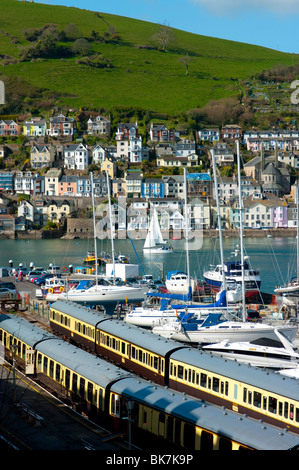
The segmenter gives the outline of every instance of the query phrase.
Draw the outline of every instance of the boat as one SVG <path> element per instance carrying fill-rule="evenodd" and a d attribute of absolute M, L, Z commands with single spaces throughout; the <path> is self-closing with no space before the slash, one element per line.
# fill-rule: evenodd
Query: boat
<path fill-rule="evenodd" d="M 244 273 L 245 293 L 245 297 L 248 298 L 252 297 L 258 294 L 260 290 L 261 285 L 261 281 L 260 274 L 258 270 L 254 270 L 250 267 L 249 262 L 245 259 L 244 266 Z M 203 273 L 204 279 L 207 285 L 215 291 L 218 291 L 222 287 L 223 279 L 223 274 L 222 265 L 219 264 Z M 241 261 L 230 261 L 224 262 L 224 271 L 225 277 L 227 281 L 234 281 L 238 284 L 241 284 L 242 280 L 242 270 Z"/>
<path fill-rule="evenodd" d="M 166 241 L 163 239 L 160 228 L 157 213 L 154 208 L 146 239 L 144 244 L 143 251 L 144 254 L 169 254 L 173 253 L 173 248 L 170 246 L 166 246 Z"/>
<path fill-rule="evenodd" d="M 256 340 L 262 337 L 272 339 L 276 338 L 275 330 L 285 334 L 291 342 L 295 338 L 298 328 L 293 323 L 288 322 L 276 328 L 271 325 L 257 322 L 253 323 L 246 321 L 245 308 L 245 265 L 244 261 L 243 250 L 241 250 L 240 275 L 240 280 L 242 287 L 242 319 L 238 318 L 234 321 L 230 321 L 221 314 L 211 313 L 208 316 L 203 322 L 194 319 L 191 315 L 167 324 L 154 326 L 152 331 L 156 334 L 179 341 L 195 344 L 206 344 L 217 343 L 226 340 L 228 341 L 239 342 Z M 212 150 L 212 156 L 214 171 L 215 187 L 218 187 L 214 152 Z M 240 166 L 239 145 L 237 145 L 238 163 L 238 178 L 240 182 Z M 240 185 L 239 186 L 239 201 L 240 213 L 242 209 L 242 203 Z M 226 284 L 226 276 L 222 268 L 222 286 Z M 223 264 L 223 253 L 221 250 L 222 266 Z M 240 230 L 240 238 L 242 241 L 242 230 Z M 216 191 L 217 203 L 218 207 L 218 194 Z M 241 229 L 242 223 L 239 224 Z M 218 210 L 219 219 L 220 214 Z"/>
<path fill-rule="evenodd" d="M 222 312 L 227 311 L 235 315 L 237 311 L 231 308 L 227 309 L 225 297 L 225 292 L 222 292 L 216 302 L 209 304 L 202 304 L 188 303 L 174 304 L 172 299 L 168 299 L 166 294 L 158 294 L 149 292 L 145 295 L 155 297 L 166 295 L 162 299 L 160 309 L 144 305 L 140 307 L 135 307 L 125 314 L 124 320 L 128 323 L 145 328 L 152 328 L 156 325 L 175 322 L 180 319 L 186 316 L 186 315 L 191 316 L 198 320 L 205 318 L 209 312 Z"/>
<path fill-rule="evenodd" d="M 169 271 L 166 277 L 165 284 L 166 288 L 169 293 L 182 294 L 187 294 L 189 289 L 189 284 L 193 293 L 196 289 L 197 285 L 197 280 L 193 279 L 186 273 L 179 271 Z"/>
<path fill-rule="evenodd" d="M 297 276 L 291 279 L 289 283 L 279 286 L 277 286 L 274 290 L 275 293 L 283 297 L 283 304 L 288 307 L 293 308 L 297 308 L 299 303 L 299 213 L 298 209 L 299 209 L 298 199 L 299 195 L 298 190 L 298 183 L 296 189 L 296 195 L 297 217 L 297 230 L 296 245 L 297 267 Z"/>
<path fill-rule="evenodd" d="M 214 355 L 219 355 L 225 359 L 235 360 L 242 363 L 250 364 L 251 366 L 262 367 L 277 369 L 292 369 L 297 367 L 299 363 L 299 355 L 291 343 L 282 335 L 276 330 L 277 339 L 262 338 L 248 342 L 230 342 L 226 340 L 219 343 L 203 346 L 203 350 L 210 352 Z"/>
<path fill-rule="evenodd" d="M 67 291 L 68 289 L 73 288 L 77 285 L 79 281 L 73 280 L 64 279 L 59 277 L 52 277 L 54 278 L 49 278 L 45 280 L 45 284 L 41 288 L 43 298 L 49 302 L 55 301 L 59 299 L 63 293 Z"/>
<path fill-rule="evenodd" d="M 124 285 L 116 285 L 115 280 L 115 257 L 113 236 L 111 236 L 113 272 L 113 281 L 110 282 L 99 279 L 98 274 L 98 264 L 95 265 L 95 279 L 91 286 L 86 280 L 85 284 L 81 283 L 75 288 L 62 293 L 61 299 L 82 303 L 89 306 L 94 306 L 101 305 L 105 307 L 107 313 L 111 314 L 113 313 L 118 302 L 123 303 L 129 303 L 142 302 L 145 298 L 145 290 L 141 287 L 135 287 Z M 95 249 L 95 259 L 98 259 L 97 255 L 96 230 L 94 203 L 93 178 L 93 174 L 91 172 L 92 199 L 93 205 L 94 241 Z M 110 221 L 112 221 L 111 200 L 110 191 L 109 176 L 107 172 L 107 183 L 109 203 L 109 215 Z M 113 231 L 112 222 L 110 225 L 111 234 Z"/>

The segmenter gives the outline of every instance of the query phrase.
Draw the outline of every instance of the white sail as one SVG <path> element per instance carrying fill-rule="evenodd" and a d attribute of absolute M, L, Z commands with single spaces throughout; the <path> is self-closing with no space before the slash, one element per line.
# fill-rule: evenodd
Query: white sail
<path fill-rule="evenodd" d="M 153 236 L 156 245 L 163 244 L 165 244 L 166 243 L 163 238 L 160 227 L 156 210 L 154 209 L 152 221 L 153 221 Z"/>

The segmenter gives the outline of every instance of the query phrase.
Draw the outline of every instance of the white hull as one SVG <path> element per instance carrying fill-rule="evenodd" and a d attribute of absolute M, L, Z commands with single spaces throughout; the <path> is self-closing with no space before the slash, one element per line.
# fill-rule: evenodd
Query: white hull
<path fill-rule="evenodd" d="M 185 279 L 170 279 L 165 281 L 165 285 L 168 292 L 172 294 L 178 294 L 187 295 L 189 291 L 189 282 L 187 278 Z M 197 281 L 193 279 L 190 279 L 190 286 L 193 292 L 195 291 L 197 283 Z"/>
<path fill-rule="evenodd" d="M 81 303 L 85 303 L 91 305 L 104 305 L 107 303 L 124 302 L 137 302 L 145 300 L 145 293 L 142 288 L 138 288 L 122 286 L 106 286 L 96 285 L 84 290 L 78 289 L 70 290 L 68 293 L 64 292 L 58 299 L 64 300 L 68 300 Z"/>
<path fill-rule="evenodd" d="M 168 248 L 159 247 L 155 247 L 153 248 L 143 248 L 143 253 L 146 254 L 172 254 L 173 252 L 173 250 Z"/>
<path fill-rule="evenodd" d="M 191 331 L 181 328 L 179 322 L 175 322 L 175 323 L 168 325 L 154 327 L 152 331 L 155 333 L 168 338 L 182 342 L 187 342 L 201 344 L 205 344 L 218 343 L 223 341 L 238 342 L 250 342 L 264 337 L 272 340 L 277 339 L 275 328 L 270 325 L 265 325 L 256 323 L 230 322 L 224 322 L 216 326 L 204 327 L 198 326 L 197 330 Z M 288 340 L 292 342 L 296 335 L 297 331 L 297 327 L 291 326 L 283 326 L 277 328 L 277 330 L 287 336 Z"/>
<path fill-rule="evenodd" d="M 156 325 L 174 322 L 177 320 L 179 314 L 185 312 L 185 309 L 181 310 L 171 309 L 163 310 L 155 309 L 140 307 L 136 307 L 130 312 L 126 313 L 124 320 L 128 323 L 138 326 L 147 328 L 151 328 Z M 203 317 L 207 315 L 207 310 L 203 312 L 199 309 L 192 309 L 194 310 L 188 308 L 188 313 L 191 312 L 198 316 L 202 315 Z"/>
<path fill-rule="evenodd" d="M 292 294 L 296 293 L 299 294 L 299 287 L 298 283 L 294 283 L 296 284 L 291 284 L 286 286 L 278 287 L 274 289 L 274 292 L 281 295 L 282 294 Z"/>

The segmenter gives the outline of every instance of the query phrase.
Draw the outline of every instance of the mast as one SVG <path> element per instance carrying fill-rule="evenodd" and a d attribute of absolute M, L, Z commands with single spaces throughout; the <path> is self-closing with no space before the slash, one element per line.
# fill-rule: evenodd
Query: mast
<path fill-rule="evenodd" d="M 240 244 L 241 262 L 242 284 L 242 313 L 243 321 L 245 321 L 246 315 L 245 291 L 244 268 L 244 259 L 243 236 L 243 231 L 242 210 L 243 206 L 242 202 L 241 185 L 240 152 L 239 147 L 239 142 L 237 139 L 236 143 L 237 147 L 237 152 L 238 174 L 238 181 L 239 203 L 239 224 Z"/>
<path fill-rule="evenodd" d="M 94 239 L 95 259 L 95 268 L 96 286 L 98 283 L 98 267 L 97 248 L 97 243 L 96 230 L 95 211 L 94 191 L 93 174 L 93 172 L 91 172 L 91 187 L 92 197 L 93 217 L 93 223 L 94 235 Z"/>
<path fill-rule="evenodd" d="M 213 165 L 214 180 L 215 186 L 215 190 L 217 209 L 218 224 L 219 232 L 220 252 L 222 271 L 222 279 L 223 277 L 222 285 L 224 290 L 226 290 L 226 281 L 224 269 L 224 264 L 223 245 L 222 228 L 221 224 L 220 205 L 219 201 L 218 184 L 215 159 L 214 149 L 211 150 Z"/>
<path fill-rule="evenodd" d="M 185 197 L 185 227 L 186 247 L 186 258 L 187 266 L 188 286 L 188 293 L 189 295 L 190 285 L 191 287 L 190 275 L 189 256 L 189 246 L 188 227 L 188 216 L 187 191 L 187 185 L 186 168 L 184 168 L 184 179 L 185 193 L 184 191 Z"/>
<path fill-rule="evenodd" d="M 110 226 L 111 240 L 112 256 L 113 268 L 113 283 L 115 286 L 115 259 L 114 242 L 112 218 L 111 198 L 110 191 L 109 175 L 107 171 L 106 175 L 107 179 L 107 189 L 108 193 L 109 209 Z"/>

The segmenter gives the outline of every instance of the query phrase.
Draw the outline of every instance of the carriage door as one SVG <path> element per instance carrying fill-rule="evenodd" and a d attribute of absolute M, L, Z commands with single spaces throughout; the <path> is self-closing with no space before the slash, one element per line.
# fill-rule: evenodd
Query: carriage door
<path fill-rule="evenodd" d="M 25 371 L 26 375 L 34 374 L 35 355 L 35 351 L 32 349 L 26 349 L 25 367 Z"/>

